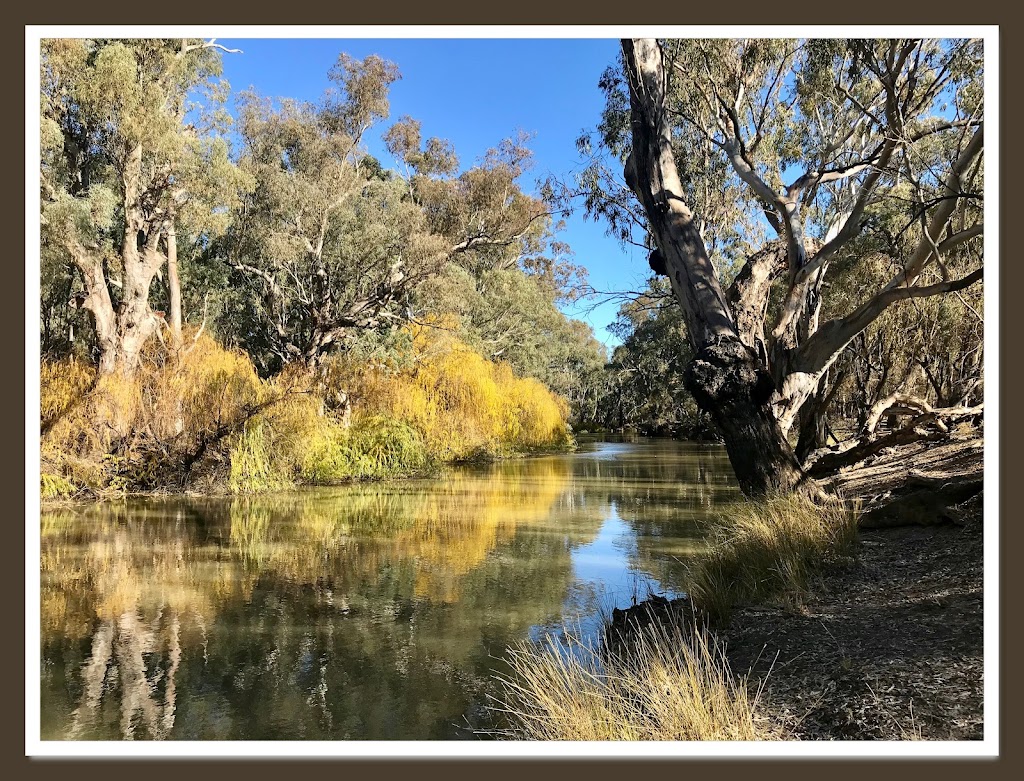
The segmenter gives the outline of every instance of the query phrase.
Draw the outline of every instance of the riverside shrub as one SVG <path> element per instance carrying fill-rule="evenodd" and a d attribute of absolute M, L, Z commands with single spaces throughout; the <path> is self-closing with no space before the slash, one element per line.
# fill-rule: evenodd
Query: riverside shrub
<path fill-rule="evenodd" d="M 339 359 L 330 371 L 331 383 L 346 388 L 356 413 L 404 422 L 420 434 L 430 458 L 441 461 L 462 460 L 478 456 L 491 456 L 547 448 L 563 448 L 570 445 L 567 403 L 535 379 L 516 377 L 508 365 L 489 361 L 442 327 L 411 326 L 411 356 L 401 362 L 361 366 Z"/>
<path fill-rule="evenodd" d="M 40 491 L 50 499 L 81 489 L 97 492 L 181 488 L 200 473 L 203 488 L 249 494 L 281 489 L 296 484 L 410 475 L 435 463 L 571 446 L 566 403 L 537 380 L 517 377 L 506 364 L 491 362 L 444 329 L 412 326 L 406 334 L 407 352 L 388 361 L 341 357 L 331 359 L 315 374 L 293 365 L 269 380 L 260 379 L 246 354 L 221 347 L 209 334 L 187 334 L 184 349 L 174 353 L 156 341 L 145 351 L 140 369 L 131 377 L 112 375 L 95 379 L 94 370 L 77 362 L 43 364 L 41 371 L 42 457 L 48 479 Z"/>

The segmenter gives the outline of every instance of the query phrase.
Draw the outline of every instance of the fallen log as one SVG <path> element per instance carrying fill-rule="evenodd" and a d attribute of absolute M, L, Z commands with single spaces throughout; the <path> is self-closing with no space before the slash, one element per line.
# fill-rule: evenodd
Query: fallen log
<path fill-rule="evenodd" d="M 877 499 L 877 506 L 868 506 L 859 518 L 859 526 L 863 528 L 883 528 L 913 525 L 936 525 L 946 523 L 963 524 L 965 515 L 956 507 L 983 491 L 983 478 L 970 476 L 949 478 L 936 478 L 918 475 L 908 479 L 906 486 L 914 489 L 904 494 Z"/>
<path fill-rule="evenodd" d="M 935 413 L 926 413 L 919 416 L 908 426 L 885 436 L 862 442 L 841 452 L 825 454 L 816 460 L 807 471 L 810 477 L 818 479 L 833 474 L 842 468 L 856 464 L 887 449 L 923 441 L 934 442 L 947 438 L 948 434 L 944 431 L 924 431 L 923 426 L 932 421 Z"/>

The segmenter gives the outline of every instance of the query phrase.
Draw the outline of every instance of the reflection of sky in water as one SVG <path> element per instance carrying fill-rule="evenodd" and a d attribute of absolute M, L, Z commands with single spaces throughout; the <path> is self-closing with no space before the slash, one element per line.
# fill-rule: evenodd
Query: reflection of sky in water
<path fill-rule="evenodd" d="M 530 636 L 534 642 L 542 642 L 548 635 L 564 642 L 564 632 L 568 631 L 583 642 L 596 644 L 613 609 L 624 609 L 643 601 L 653 594 L 673 598 L 680 593 L 665 588 L 655 577 L 633 565 L 637 547 L 636 531 L 619 517 L 617 506 L 612 502 L 607 517 L 593 541 L 574 550 L 571 555 L 574 578 L 563 607 L 562 625 L 540 625 L 531 627 Z"/>
<path fill-rule="evenodd" d="M 578 453 L 448 468 L 440 478 L 302 490 L 264 497 L 223 499 L 173 497 L 109 502 L 43 513 L 41 542 L 42 726 L 44 738 L 315 739 L 434 739 L 473 736 L 466 720 L 477 713 L 509 647 L 524 640 L 566 642 L 566 633 L 596 646 L 613 608 L 626 608 L 654 593 L 672 597 L 685 585 L 685 561 L 700 551 L 700 531 L 694 522 L 737 493 L 723 450 L 663 440 L 583 443 Z"/>

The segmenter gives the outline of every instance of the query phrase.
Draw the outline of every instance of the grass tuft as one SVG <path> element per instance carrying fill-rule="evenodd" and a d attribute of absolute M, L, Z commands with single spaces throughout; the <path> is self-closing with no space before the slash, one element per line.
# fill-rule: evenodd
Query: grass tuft
<path fill-rule="evenodd" d="M 498 733 L 509 740 L 756 740 L 770 737 L 757 716 L 758 698 L 749 694 L 746 679 L 733 677 L 722 644 L 704 628 L 687 624 L 680 618 L 669 624 L 653 624 L 639 629 L 624 653 L 607 658 L 598 656 L 578 640 L 571 640 L 568 650 L 549 638 L 548 648 L 522 644 L 511 651 L 512 676 L 500 678 L 502 691 L 494 708 L 509 725 Z"/>
<path fill-rule="evenodd" d="M 738 504 L 712 530 L 712 544 L 709 552 L 698 560 L 691 572 L 689 585 L 692 601 L 713 619 L 720 620 L 727 617 L 735 605 L 746 603 L 763 603 L 779 599 L 796 601 L 806 592 L 810 575 L 822 562 L 849 553 L 856 538 L 858 510 L 835 500 L 819 506 L 797 494 L 763 501 Z"/>

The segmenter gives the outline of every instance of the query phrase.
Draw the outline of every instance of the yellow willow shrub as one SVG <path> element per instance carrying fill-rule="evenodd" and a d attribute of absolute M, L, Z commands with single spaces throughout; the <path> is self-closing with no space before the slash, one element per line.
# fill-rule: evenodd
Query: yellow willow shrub
<path fill-rule="evenodd" d="M 504 400 L 502 437 L 504 441 L 516 447 L 530 449 L 568 445 L 570 441 L 566 420 L 569 412 L 568 405 L 565 400 L 552 393 L 544 384 L 533 378 L 517 378 L 507 364 L 499 364 L 495 370 L 496 381 Z"/>
<path fill-rule="evenodd" d="M 536 380 L 517 378 L 508 366 L 489 361 L 445 329 L 411 325 L 413 358 L 408 366 L 375 365 L 364 368 L 342 362 L 330 374 L 330 383 L 345 385 L 357 416 L 381 416 L 405 422 L 418 431 L 431 458 L 444 461 L 465 459 L 478 455 L 496 455 L 516 450 L 566 446 L 570 442 L 566 422 L 568 409 L 564 402 Z"/>
<path fill-rule="evenodd" d="M 257 493 L 285 488 L 290 484 L 290 476 L 273 462 L 273 435 L 263 420 L 253 420 L 246 423 L 242 430 L 233 440 L 230 451 L 231 459 L 229 486 L 232 493 Z"/>
<path fill-rule="evenodd" d="M 267 393 L 248 357 L 244 353 L 223 348 L 210 335 L 198 334 L 184 339 L 186 347 L 173 356 L 167 356 L 152 369 L 143 368 L 142 378 L 147 390 L 146 397 L 151 400 L 149 425 L 162 439 L 180 434 L 192 440 L 211 436 L 242 421 Z"/>
<path fill-rule="evenodd" d="M 228 484 L 232 493 L 250 494 L 283 489 L 291 485 L 302 476 L 303 466 L 309 454 L 316 451 L 334 436 L 333 425 L 323 414 L 322 403 L 309 389 L 302 374 L 289 369 L 266 385 L 263 392 L 265 406 L 260 413 L 247 422 L 242 430 L 230 440 L 229 451 L 231 465 Z"/>
<path fill-rule="evenodd" d="M 334 427 L 331 420 L 324 415 L 320 399 L 300 385 L 285 378 L 276 378 L 273 384 L 272 398 L 276 399 L 257 416 L 257 420 L 265 426 L 270 458 L 275 472 L 288 475 L 289 479 L 296 478 L 308 453 L 333 436 Z"/>
<path fill-rule="evenodd" d="M 131 378 L 116 374 L 99 378 L 78 403 L 68 403 L 72 396 L 92 383 L 93 370 L 67 363 L 41 367 L 43 414 L 64 409 L 43 432 L 41 447 L 44 464 L 73 483 L 94 489 L 135 490 L 157 488 L 172 478 L 173 468 L 184 454 L 194 452 L 202 443 L 241 424 L 268 395 L 267 385 L 259 380 L 247 355 L 221 347 L 209 335 L 185 335 L 186 348 L 174 354 L 157 341 L 147 346 L 140 366 Z"/>
<path fill-rule="evenodd" d="M 141 385 L 136 378 L 126 378 L 119 375 L 100 377 L 79 403 L 73 404 L 51 422 L 41 436 L 41 457 L 44 463 L 74 483 L 95 488 L 102 487 L 105 471 L 100 464 L 101 459 L 138 427 L 140 413 L 143 408 L 143 395 Z"/>
<path fill-rule="evenodd" d="M 95 379 L 95 369 L 76 359 L 73 358 L 59 361 L 43 361 L 40 366 L 40 424 L 45 426 L 54 422 L 74 405 L 80 403 L 87 394 Z"/>

